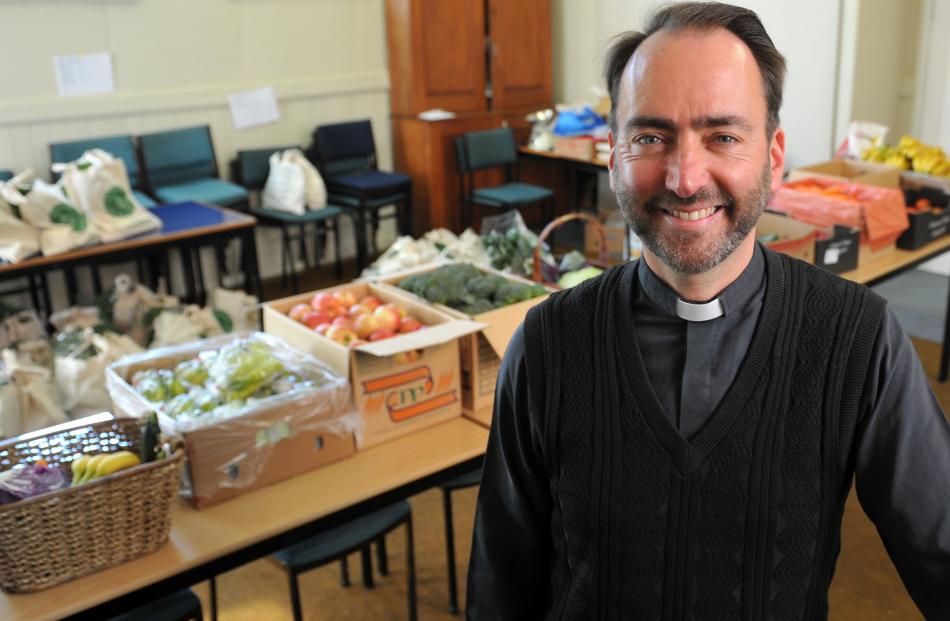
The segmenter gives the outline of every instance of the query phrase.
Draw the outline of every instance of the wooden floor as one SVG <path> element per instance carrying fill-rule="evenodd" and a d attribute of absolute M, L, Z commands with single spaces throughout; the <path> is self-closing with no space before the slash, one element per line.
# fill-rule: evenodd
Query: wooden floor
<path fill-rule="evenodd" d="M 864 515 L 853 493 L 846 507 L 841 555 L 830 594 L 831 610 L 830 618 L 836 621 L 878 621 L 922 619 L 908 596 L 887 556 L 874 527 Z M 366 591 L 359 583 L 359 558 L 350 558 L 350 575 L 356 579 L 350 588 L 340 587 L 338 564 L 318 569 L 300 577 L 304 618 L 310 620 L 369 620 L 406 618 L 406 586 L 404 532 L 399 529 L 388 537 L 391 574 L 385 578 L 378 578 L 375 588 Z M 291 619 L 287 581 L 281 570 L 267 560 L 260 560 L 221 576 L 218 583 L 219 617 L 224 621 L 251 621 Z M 415 520 L 419 614 L 420 619 L 437 621 L 460 618 L 448 614 L 443 522 L 440 492 L 429 491 L 411 499 Z M 468 489 L 454 493 L 457 557 L 461 596 L 464 602 L 464 580 L 469 554 L 476 490 Z M 930 378 L 936 377 L 939 355 L 939 345 L 925 341 L 914 341 Z M 938 384 L 932 379 L 935 392 L 945 411 L 950 409 L 950 387 Z M 208 590 L 204 584 L 194 588 L 201 597 L 208 618 Z M 289 294 L 270 288 L 267 297 Z M 318 282 L 307 282 L 305 291 L 325 284 Z"/>

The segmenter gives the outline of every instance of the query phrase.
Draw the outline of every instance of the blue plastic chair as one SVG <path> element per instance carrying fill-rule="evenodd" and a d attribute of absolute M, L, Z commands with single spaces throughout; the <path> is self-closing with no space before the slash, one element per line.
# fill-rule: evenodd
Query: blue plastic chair
<path fill-rule="evenodd" d="M 192 201 L 201 201 L 217 205 L 242 208 L 246 207 L 248 198 L 247 191 L 239 185 L 220 179 L 210 129 L 207 125 L 142 135 L 138 138 L 146 180 L 152 194 L 163 203 L 178 203 Z"/>
<path fill-rule="evenodd" d="M 517 153 L 514 136 L 510 128 L 499 128 L 487 130 L 468 132 L 455 139 L 455 143 L 460 173 L 460 199 L 463 206 L 462 227 L 471 226 L 476 205 L 502 210 L 514 209 L 531 204 L 542 203 L 544 222 L 550 222 L 553 218 L 553 192 L 547 188 L 519 182 L 516 175 Z M 496 186 L 479 188 L 475 186 L 475 173 L 494 168 L 504 168 L 506 182 Z"/>
<path fill-rule="evenodd" d="M 328 205 L 322 209 L 306 212 L 300 215 L 269 208 L 265 205 L 250 208 L 250 213 L 255 216 L 260 224 L 280 228 L 283 240 L 282 249 L 281 278 L 282 287 L 286 284 L 288 271 L 293 293 L 298 293 L 298 286 L 296 270 L 294 265 L 292 247 L 293 240 L 292 227 L 298 226 L 300 249 L 305 265 L 309 268 L 309 262 L 305 241 L 305 229 L 308 224 L 314 224 L 317 229 L 315 239 L 315 266 L 319 267 L 320 258 L 323 254 L 321 240 L 324 236 L 323 228 L 329 228 L 333 236 L 335 257 L 335 272 L 337 280 L 342 279 L 342 262 L 340 250 L 340 214 L 347 213 L 352 217 L 352 213 L 345 212 L 339 207 Z M 270 171 L 269 157 L 276 152 L 295 147 L 290 146 L 238 151 L 236 159 L 231 162 L 232 178 L 249 191 L 259 191 L 263 189 Z M 357 232 L 355 222 L 353 232 Z"/>
<path fill-rule="evenodd" d="M 9 170 L 0 170 L 0 181 L 9 181 L 13 176 L 13 172 Z"/>
<path fill-rule="evenodd" d="M 60 143 L 53 143 L 49 145 L 51 163 L 65 163 L 79 159 L 85 151 L 92 149 L 101 149 L 122 160 L 126 166 L 133 195 L 143 207 L 150 208 L 156 205 L 155 200 L 143 192 L 144 185 L 140 172 L 139 164 L 132 136 L 128 135 L 92 138 Z M 54 180 L 58 178 L 58 173 L 52 173 Z"/>
<path fill-rule="evenodd" d="M 318 126 L 313 133 L 313 144 L 309 156 L 319 170 L 326 184 L 330 203 L 352 210 L 356 217 L 360 233 L 358 237 L 358 261 L 360 271 L 365 266 L 368 243 L 366 237 L 366 216 L 370 215 L 373 227 L 372 244 L 375 255 L 375 238 L 380 217 L 395 217 L 399 235 L 412 234 L 412 214 L 411 177 L 402 173 L 378 171 L 376 151 L 371 122 L 366 120 Z M 387 216 L 380 216 L 380 209 L 389 205 L 396 206 L 394 214 Z"/>

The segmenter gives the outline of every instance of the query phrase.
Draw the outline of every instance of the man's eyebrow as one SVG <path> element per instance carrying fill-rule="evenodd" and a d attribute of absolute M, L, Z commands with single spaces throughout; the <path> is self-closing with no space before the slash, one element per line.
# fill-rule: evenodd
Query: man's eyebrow
<path fill-rule="evenodd" d="M 746 118 L 736 115 L 716 115 L 698 118 L 691 123 L 692 129 L 708 129 L 722 127 L 735 127 L 749 132 L 753 131 L 752 125 Z M 626 131 L 648 128 L 674 132 L 676 126 L 672 120 L 663 117 L 646 115 L 639 115 L 630 118 L 624 125 Z"/>
<path fill-rule="evenodd" d="M 692 123 L 692 127 L 696 129 L 705 129 L 721 127 L 736 127 L 743 130 L 751 132 L 753 128 L 751 123 L 743 117 L 736 115 L 723 115 L 721 116 L 710 116 L 697 119 Z"/>

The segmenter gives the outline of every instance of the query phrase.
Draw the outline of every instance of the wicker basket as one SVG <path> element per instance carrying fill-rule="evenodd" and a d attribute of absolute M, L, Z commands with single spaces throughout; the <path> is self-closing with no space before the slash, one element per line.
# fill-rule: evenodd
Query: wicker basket
<path fill-rule="evenodd" d="M 559 288 L 556 283 L 546 283 L 543 277 L 541 259 L 541 250 L 545 242 L 555 229 L 569 221 L 580 220 L 593 227 L 599 241 L 599 255 L 597 261 L 591 261 L 592 265 L 606 270 L 609 265 L 609 258 L 604 228 L 601 222 L 590 214 L 578 212 L 571 212 L 554 219 L 545 227 L 539 237 L 533 253 L 533 269 L 532 280 L 539 283 L 543 283 L 551 287 Z"/>
<path fill-rule="evenodd" d="M 168 539 L 171 503 L 177 495 L 184 454 L 179 450 L 169 458 L 140 465 L 92 482 L 0 506 L 0 588 L 12 592 L 36 591 L 128 561 L 156 550 Z M 0 470 L 5 470 L 17 463 L 30 463 L 42 459 L 51 464 L 68 464 L 85 452 L 112 452 L 120 450 L 138 451 L 141 421 L 122 418 L 56 430 L 44 435 L 29 436 L 0 444 Z"/>

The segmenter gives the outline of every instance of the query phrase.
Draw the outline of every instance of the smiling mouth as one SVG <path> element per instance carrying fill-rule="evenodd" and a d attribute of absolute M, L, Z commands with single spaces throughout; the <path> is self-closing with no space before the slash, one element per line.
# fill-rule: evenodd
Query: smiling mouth
<path fill-rule="evenodd" d="M 664 210 L 667 213 L 678 219 L 689 221 L 697 221 L 711 216 L 721 208 L 719 207 L 709 207 L 704 209 L 688 211 Z"/>

